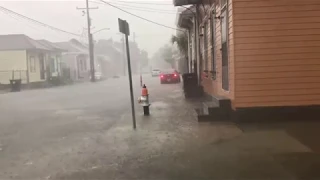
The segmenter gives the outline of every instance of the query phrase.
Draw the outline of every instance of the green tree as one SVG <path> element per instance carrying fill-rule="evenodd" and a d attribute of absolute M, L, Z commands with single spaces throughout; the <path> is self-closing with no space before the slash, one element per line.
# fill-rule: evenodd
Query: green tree
<path fill-rule="evenodd" d="M 148 65 L 149 61 L 148 52 L 144 50 L 141 50 L 140 54 L 141 62 L 142 67 L 146 67 Z"/>
<path fill-rule="evenodd" d="M 176 44 L 181 55 L 185 56 L 183 57 L 188 57 L 188 38 L 186 33 L 181 33 L 177 34 L 177 36 L 174 36 L 174 34 L 171 38 L 171 43 L 173 44 L 177 43 Z"/>
<path fill-rule="evenodd" d="M 176 54 L 179 54 L 178 63 L 178 67 L 175 68 L 178 68 L 180 72 L 188 72 L 188 38 L 186 33 L 180 33 L 176 35 L 178 36 L 172 36 L 171 41 L 172 44 L 176 46 L 179 52 Z"/>
<path fill-rule="evenodd" d="M 171 65 L 172 68 L 173 66 L 174 61 L 173 57 L 173 54 L 172 47 L 168 45 L 166 45 L 160 49 L 161 55 L 164 60 Z"/>

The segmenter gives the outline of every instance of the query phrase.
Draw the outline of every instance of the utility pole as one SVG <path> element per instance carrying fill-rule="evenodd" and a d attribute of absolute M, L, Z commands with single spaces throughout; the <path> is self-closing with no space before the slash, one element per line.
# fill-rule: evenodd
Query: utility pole
<path fill-rule="evenodd" d="M 93 39 L 93 37 L 91 31 L 91 25 L 90 10 L 93 9 L 98 9 L 98 7 L 89 8 L 89 2 L 90 1 L 86 0 L 86 8 L 79 8 L 77 7 L 78 10 L 86 10 L 87 19 L 88 33 L 88 39 L 89 49 L 90 67 L 91 81 L 94 82 L 95 82 L 95 71 L 94 56 Z"/>

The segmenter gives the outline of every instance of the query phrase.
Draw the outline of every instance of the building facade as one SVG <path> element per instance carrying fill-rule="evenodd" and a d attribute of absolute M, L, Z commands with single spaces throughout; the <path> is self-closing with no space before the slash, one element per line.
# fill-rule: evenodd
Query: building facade
<path fill-rule="evenodd" d="M 46 65 L 47 61 L 47 57 L 50 52 L 50 49 L 25 35 L 21 34 L 16 34 L 12 35 L 1 35 L 0 38 L 0 83 L 5 85 L 10 84 L 10 80 L 21 79 L 23 84 L 36 83 L 46 82 L 48 76 L 46 73 L 47 68 Z"/>
<path fill-rule="evenodd" d="M 319 47 L 320 41 L 320 1 L 308 0 L 207 0 L 194 0 L 184 1 L 174 0 L 175 6 L 192 5 L 184 10 L 179 16 L 179 27 L 184 28 L 189 34 L 190 53 L 189 63 L 193 65 L 188 71 L 197 72 L 201 84 L 206 94 L 211 96 L 229 99 L 233 110 L 256 107 L 277 107 L 310 106 L 320 105 L 320 51 Z M 192 11 L 193 14 L 187 13 Z"/>
<path fill-rule="evenodd" d="M 90 68 L 89 51 L 87 47 L 78 41 L 74 39 L 71 40 L 66 42 L 59 42 L 55 43 L 55 45 L 66 50 L 62 53 L 61 60 L 61 65 L 64 70 L 66 74 L 65 75 L 68 73 L 68 77 L 75 81 L 79 81 L 88 80 L 90 79 Z"/>

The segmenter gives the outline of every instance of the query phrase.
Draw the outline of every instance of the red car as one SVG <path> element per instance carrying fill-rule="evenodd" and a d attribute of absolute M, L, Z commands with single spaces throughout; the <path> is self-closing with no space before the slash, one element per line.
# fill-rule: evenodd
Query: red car
<path fill-rule="evenodd" d="M 180 83 L 181 79 L 180 81 L 180 74 L 175 70 L 164 70 L 166 71 L 161 71 L 160 76 L 160 80 L 161 84 L 168 83 Z"/>

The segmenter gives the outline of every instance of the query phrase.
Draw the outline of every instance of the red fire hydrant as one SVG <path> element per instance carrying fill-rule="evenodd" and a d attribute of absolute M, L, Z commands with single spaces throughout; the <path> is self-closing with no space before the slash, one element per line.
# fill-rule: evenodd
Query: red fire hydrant
<path fill-rule="evenodd" d="M 150 115 L 149 107 L 150 105 L 149 101 L 149 97 L 148 90 L 145 84 L 144 84 L 142 88 L 141 98 L 140 96 L 139 101 L 139 102 L 143 107 L 144 115 L 146 116 Z"/>

